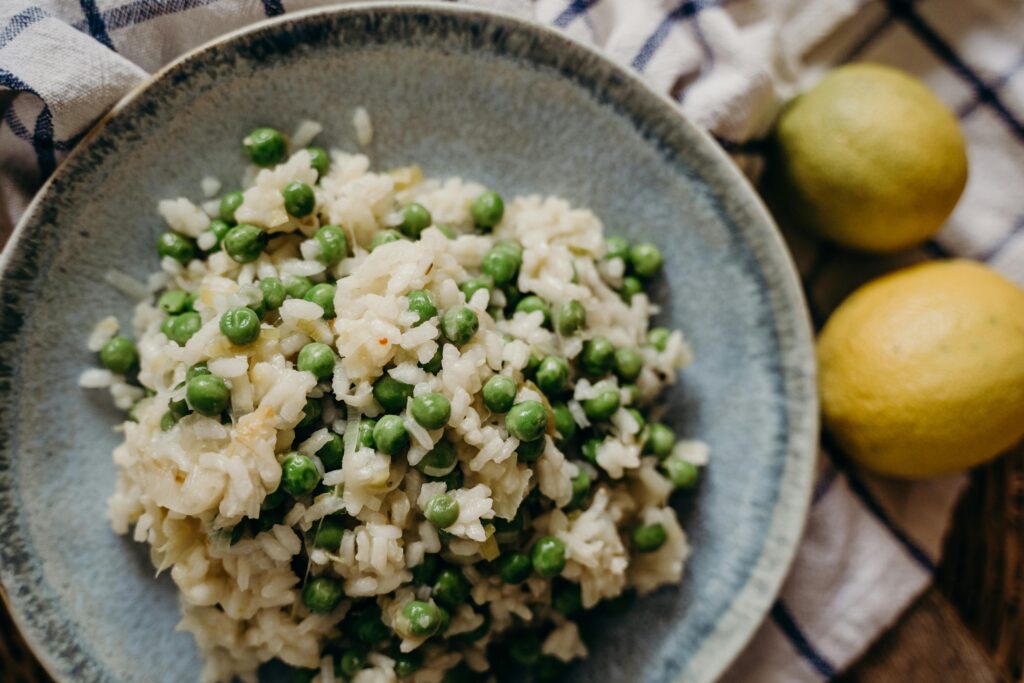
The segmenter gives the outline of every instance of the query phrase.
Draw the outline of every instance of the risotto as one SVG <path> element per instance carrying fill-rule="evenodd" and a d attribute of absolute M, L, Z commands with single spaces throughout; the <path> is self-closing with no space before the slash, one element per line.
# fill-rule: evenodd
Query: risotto
<path fill-rule="evenodd" d="M 365 155 L 309 146 L 320 126 L 305 121 L 290 139 L 269 127 L 252 131 L 242 143 L 250 163 L 240 190 L 224 193 L 214 177 L 197 183 L 206 199 L 166 198 L 156 207 L 170 229 L 159 237 L 160 268 L 145 284 L 113 272 L 109 281 L 137 298 L 132 334 L 122 334 L 113 316 L 100 321 L 88 342 L 103 364 L 82 374 L 82 386 L 107 388 L 127 416 L 114 457 L 120 473 L 108 508 L 114 530 L 148 544 L 157 572 L 168 571 L 180 591 L 183 629 L 191 632 L 204 656 L 203 681 L 256 680 L 259 666 L 276 658 L 292 668 L 296 681 L 419 682 L 483 681 L 521 670 L 536 680 L 559 680 L 565 665 L 588 654 L 587 614 L 619 609 L 632 597 L 680 581 L 689 548 L 669 499 L 673 491 L 695 486 L 708 449 L 700 441 L 682 440 L 658 419 L 665 410 L 658 394 L 691 359 L 681 332 L 649 326 L 657 309 L 644 290 L 663 265 L 658 246 L 606 236 L 596 215 L 552 196 L 507 197 L 468 180 L 424 178 L 416 165 L 376 173 Z M 362 145 L 373 137 L 369 117 L 360 109 L 354 118 Z"/>

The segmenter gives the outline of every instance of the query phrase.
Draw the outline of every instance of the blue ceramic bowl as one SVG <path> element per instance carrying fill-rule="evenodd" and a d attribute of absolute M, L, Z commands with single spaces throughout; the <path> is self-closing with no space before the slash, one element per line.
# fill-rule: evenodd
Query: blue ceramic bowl
<path fill-rule="evenodd" d="M 113 267 L 142 278 L 157 267 L 153 243 L 162 226 L 154 202 L 165 196 L 200 196 L 198 182 L 207 173 L 229 181 L 240 176 L 240 138 L 255 125 L 275 125 L 287 130 L 304 117 L 322 121 L 324 146 L 355 146 L 350 114 L 357 105 L 368 107 L 377 133 L 368 151 L 378 168 L 420 162 L 428 174 L 475 178 L 509 195 L 535 192 L 560 195 L 592 209 L 616 232 L 662 244 L 667 263 L 656 293 L 664 307 L 660 322 L 685 330 L 697 359 L 668 397 L 677 432 L 709 441 L 713 457 L 698 491 L 679 504 L 694 550 L 681 588 L 658 591 L 615 624 L 605 624 L 591 660 L 573 669 L 573 680 L 706 682 L 715 679 L 742 648 L 774 599 L 798 543 L 808 503 L 817 429 L 812 344 L 802 293 L 780 236 L 750 186 L 718 147 L 679 114 L 676 106 L 603 57 L 555 32 L 489 12 L 437 5 L 349 6 L 284 17 L 239 33 L 187 55 L 123 101 L 60 168 L 31 206 L 2 256 L 0 367 L 0 573 L 8 604 L 31 645 L 58 681 L 196 681 L 200 664 L 190 636 L 173 631 L 179 615 L 173 586 L 166 576 L 156 581 L 145 548 L 111 533 L 104 509 L 114 484 L 115 415 L 106 396 L 77 388 L 77 375 L 95 362 L 84 341 L 97 318 L 115 312 L 127 323 L 130 303 L 102 278 Z"/>

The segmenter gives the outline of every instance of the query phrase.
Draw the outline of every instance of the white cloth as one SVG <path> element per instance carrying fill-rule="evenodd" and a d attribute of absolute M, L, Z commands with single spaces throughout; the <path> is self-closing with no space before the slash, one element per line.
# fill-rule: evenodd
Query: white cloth
<path fill-rule="evenodd" d="M 578 39 L 602 46 L 615 60 L 642 73 L 654 88 L 669 93 L 693 120 L 710 130 L 750 173 L 757 174 L 759 146 L 782 102 L 815 80 L 827 66 L 850 60 L 880 61 L 901 67 L 925 79 L 958 114 L 969 143 L 971 177 L 960 205 L 938 238 L 913 254 L 883 259 L 852 256 L 793 234 L 788 237 L 818 323 L 857 283 L 908 260 L 956 254 L 983 260 L 1024 284 L 1024 63 L 1019 40 L 1024 33 L 1024 10 L 1018 0 L 491 0 L 478 1 L 559 27 Z M 188 49 L 222 33 L 274 14 L 325 4 L 311 0 L 41 0 L 38 5 L 8 0 L 0 9 L 0 238 L 8 231 L 41 181 L 100 114 L 149 73 Z M 726 680 L 791 683 L 824 680 L 849 666 L 928 584 L 963 477 L 913 484 L 886 482 L 855 471 L 842 458 L 825 456 L 804 542 L 777 604 Z"/>

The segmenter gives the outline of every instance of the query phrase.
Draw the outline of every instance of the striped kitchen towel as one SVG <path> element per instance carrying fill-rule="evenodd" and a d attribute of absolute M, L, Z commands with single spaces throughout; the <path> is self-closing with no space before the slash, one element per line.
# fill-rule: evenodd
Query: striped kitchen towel
<path fill-rule="evenodd" d="M 596 44 L 674 99 L 693 120 L 710 130 L 748 172 L 757 174 L 762 141 L 782 103 L 834 64 L 861 59 L 889 63 L 921 76 L 957 113 L 968 140 L 971 176 L 962 200 L 943 231 L 918 252 L 885 258 L 858 256 L 815 243 L 798 233 L 787 237 L 803 278 L 816 325 L 855 285 L 894 267 L 925 258 L 959 255 L 982 260 L 1024 285 L 1024 33 L 1024 8 L 1018 0 L 516 0 L 479 1 L 559 28 L 580 40 Z M 963 476 L 912 484 L 880 480 L 856 470 L 836 450 L 825 445 L 806 534 L 790 577 L 764 625 L 726 677 L 727 681 L 791 682 L 827 680 L 844 669 L 929 585 Z M 87 0 L 39 3 L 9 0 L 0 6 L 0 239 L 6 236 L 34 191 L 98 117 L 149 73 L 193 46 L 261 18 L 328 3 L 310 0 Z"/>

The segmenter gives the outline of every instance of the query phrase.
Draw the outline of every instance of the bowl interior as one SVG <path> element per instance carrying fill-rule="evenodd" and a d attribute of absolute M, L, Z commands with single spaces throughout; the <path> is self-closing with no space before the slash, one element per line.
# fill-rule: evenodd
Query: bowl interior
<path fill-rule="evenodd" d="M 104 510 L 114 483 L 115 414 L 106 395 L 77 388 L 77 375 L 96 361 L 83 344 L 95 320 L 112 312 L 129 325 L 131 303 L 104 281 L 111 268 L 142 278 L 157 268 L 153 241 L 162 227 L 154 208 L 158 198 L 184 196 L 201 200 L 200 179 L 217 176 L 229 190 L 241 180 L 240 139 L 255 125 L 272 125 L 288 130 L 307 117 L 325 125 L 317 144 L 358 150 L 351 121 L 355 106 L 368 108 L 376 134 L 365 151 L 377 169 L 419 163 L 426 174 L 479 180 L 506 194 L 555 194 L 595 211 L 613 232 L 659 243 L 667 260 L 655 293 L 664 308 L 658 322 L 682 329 L 694 347 L 696 361 L 664 399 L 677 434 L 709 441 L 713 459 L 698 490 L 679 504 L 694 549 L 682 587 L 658 591 L 613 625 L 603 624 L 591 660 L 573 669 L 573 680 L 707 681 L 717 675 L 750 634 L 775 593 L 800 532 L 810 476 L 815 420 L 810 344 L 800 294 L 782 245 L 751 191 L 708 140 L 679 118 L 671 107 L 598 57 L 554 34 L 477 12 L 409 7 L 341 10 L 286 19 L 191 56 L 129 102 L 67 163 L 30 213 L 5 257 L 0 382 L 0 518 L 2 578 L 18 619 L 55 674 L 68 680 L 196 681 L 200 664 L 189 635 L 174 632 L 178 612 L 173 586 L 166 576 L 156 582 L 144 547 L 112 534 Z"/>

